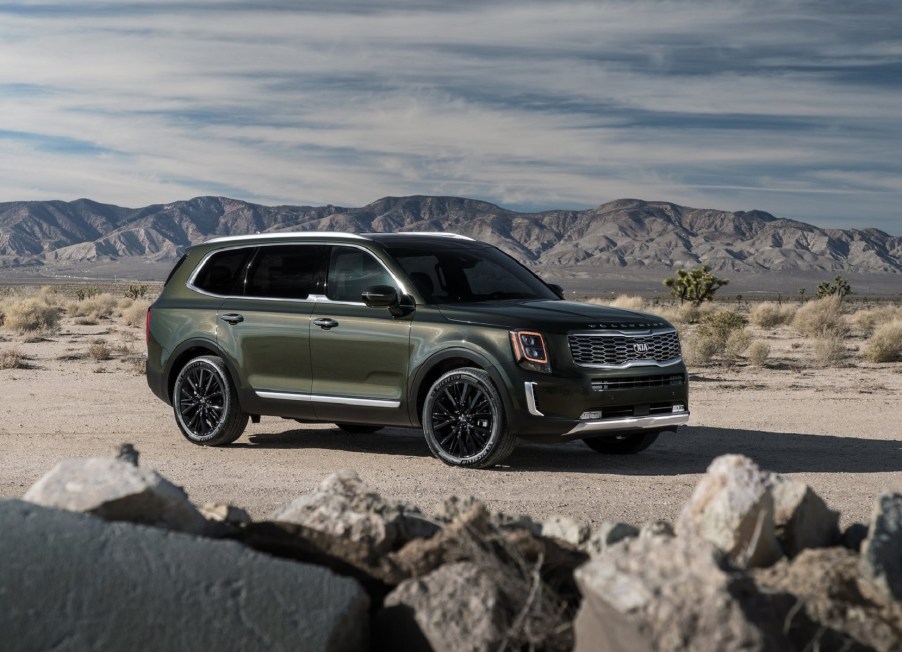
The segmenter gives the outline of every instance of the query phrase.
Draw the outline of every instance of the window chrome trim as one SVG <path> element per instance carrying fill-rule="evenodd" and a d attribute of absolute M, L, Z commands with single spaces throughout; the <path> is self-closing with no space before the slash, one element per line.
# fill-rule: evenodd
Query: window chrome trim
<path fill-rule="evenodd" d="M 354 406 L 366 407 L 387 408 L 391 409 L 400 407 L 401 401 L 378 399 L 370 399 L 330 396 L 307 394 L 285 392 L 263 391 L 254 391 L 257 396 L 264 399 L 287 400 L 303 402 L 314 402 L 332 404 L 342 404 Z"/>

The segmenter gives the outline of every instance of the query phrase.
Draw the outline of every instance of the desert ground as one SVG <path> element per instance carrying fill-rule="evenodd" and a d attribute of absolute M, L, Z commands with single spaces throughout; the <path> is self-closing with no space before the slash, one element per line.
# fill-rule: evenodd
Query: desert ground
<path fill-rule="evenodd" d="M 408 501 L 428 511 L 450 495 L 474 495 L 496 510 L 541 519 L 560 514 L 595 526 L 609 519 L 637 524 L 660 519 L 673 521 L 712 459 L 727 452 L 747 455 L 762 467 L 806 481 L 832 508 L 841 512 L 841 526 L 867 521 L 876 498 L 885 491 L 902 489 L 902 362 L 866 361 L 868 330 L 847 304 L 843 320 L 848 329 L 827 354 L 818 338 L 805 336 L 786 322 L 762 328 L 752 320 L 745 328 L 746 352 L 689 355 L 691 425 L 663 435 L 651 449 L 634 456 L 602 456 L 579 442 L 557 445 L 522 443 L 503 466 L 484 471 L 449 468 L 431 456 L 419 431 L 390 428 L 371 435 L 347 435 L 330 424 L 306 425 L 271 417 L 251 425 L 235 444 L 224 448 L 199 448 L 181 438 L 169 407 L 150 394 L 143 373 L 144 341 L 142 311 L 147 302 L 122 300 L 121 287 L 110 290 L 106 307 L 79 307 L 91 298 L 77 299 L 71 287 L 53 290 L 62 315 L 57 327 L 41 332 L 18 332 L 12 328 L 8 312 L 23 293 L 22 287 L 0 291 L 0 308 L 7 306 L 7 321 L 0 329 L 0 498 L 19 497 L 56 463 L 68 457 L 111 456 L 122 442 L 131 442 L 140 452 L 140 462 L 185 488 L 194 503 L 230 502 L 259 518 L 315 486 L 333 470 L 352 468 L 373 488 L 387 497 Z M 699 350 L 697 325 L 679 325 L 685 349 Z M 716 301 L 708 310 L 727 309 L 754 317 L 754 305 L 719 305 Z"/>

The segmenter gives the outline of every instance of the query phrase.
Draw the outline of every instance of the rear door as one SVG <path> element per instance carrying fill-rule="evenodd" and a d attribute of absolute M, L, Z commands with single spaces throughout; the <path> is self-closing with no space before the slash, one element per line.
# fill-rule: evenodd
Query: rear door
<path fill-rule="evenodd" d="M 241 296 L 228 297 L 221 305 L 218 316 L 219 345 L 232 357 L 240 378 L 242 395 L 248 398 L 248 410 L 255 409 L 262 413 L 301 418 L 312 417 L 313 411 L 310 402 L 312 379 L 309 345 L 310 323 L 317 295 L 323 282 L 323 264 L 329 247 L 313 244 L 295 244 L 261 245 L 249 264 Z"/>

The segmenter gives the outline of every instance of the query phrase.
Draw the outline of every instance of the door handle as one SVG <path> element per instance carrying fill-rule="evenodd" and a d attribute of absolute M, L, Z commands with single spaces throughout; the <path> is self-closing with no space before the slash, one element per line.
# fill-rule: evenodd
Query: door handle
<path fill-rule="evenodd" d="M 244 321 L 244 317 L 242 315 L 235 313 L 228 313 L 230 314 L 221 315 L 221 319 L 231 325 L 235 325 Z"/>
<path fill-rule="evenodd" d="M 320 327 L 324 330 L 328 330 L 338 326 L 339 322 L 333 319 L 329 318 L 321 318 L 313 320 L 313 324 Z"/>

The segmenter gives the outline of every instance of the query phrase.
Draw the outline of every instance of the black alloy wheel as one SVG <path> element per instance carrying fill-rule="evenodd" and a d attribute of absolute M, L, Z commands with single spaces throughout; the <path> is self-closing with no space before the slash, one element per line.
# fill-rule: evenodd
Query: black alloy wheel
<path fill-rule="evenodd" d="M 173 406 L 177 423 L 182 434 L 191 442 L 199 445 L 216 446 L 232 443 L 243 433 L 249 416 L 242 412 L 224 364 L 220 358 L 213 356 L 201 356 L 190 361 L 181 369 L 176 379 L 173 391 Z"/>
<path fill-rule="evenodd" d="M 504 460 L 513 450 L 516 438 L 508 429 L 505 422 L 504 405 L 488 374 L 484 370 L 473 368 L 462 368 L 444 374 L 437 380 L 428 393 L 423 410 L 423 427 L 427 442 L 434 455 L 449 465 L 482 468 L 495 465 Z"/>

